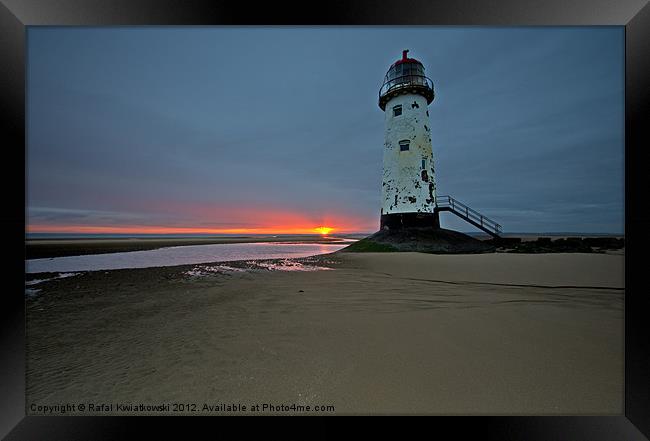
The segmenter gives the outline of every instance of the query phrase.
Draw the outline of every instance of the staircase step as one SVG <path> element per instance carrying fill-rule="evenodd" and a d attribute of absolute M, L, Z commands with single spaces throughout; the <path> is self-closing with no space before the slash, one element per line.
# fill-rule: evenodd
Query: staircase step
<path fill-rule="evenodd" d="M 450 196 L 437 196 L 435 202 L 437 211 L 450 211 L 462 219 L 491 235 L 492 237 L 499 238 L 501 233 L 501 226 L 497 223 Z"/>

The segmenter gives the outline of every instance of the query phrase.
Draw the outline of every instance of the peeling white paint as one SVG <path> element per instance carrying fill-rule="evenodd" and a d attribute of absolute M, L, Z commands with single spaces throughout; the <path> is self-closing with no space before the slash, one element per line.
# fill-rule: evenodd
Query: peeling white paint
<path fill-rule="evenodd" d="M 382 214 L 405 213 L 433 213 L 435 197 L 434 166 L 429 119 L 427 112 L 427 101 L 425 97 L 417 94 L 408 93 L 394 97 L 385 106 L 385 142 L 383 160 L 382 199 Z M 400 150 L 400 142 L 404 140 L 409 140 L 409 149 L 405 151 Z M 393 107 L 402 105 L 402 114 L 394 117 Z M 422 163 L 426 159 L 426 167 L 423 174 Z"/>

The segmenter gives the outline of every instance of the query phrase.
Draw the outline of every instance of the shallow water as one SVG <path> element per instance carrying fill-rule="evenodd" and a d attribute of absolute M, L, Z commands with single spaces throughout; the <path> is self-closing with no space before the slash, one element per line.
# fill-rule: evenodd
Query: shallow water
<path fill-rule="evenodd" d="M 313 264 L 300 262 L 288 259 L 284 259 L 279 261 L 246 261 L 244 267 L 224 265 L 223 264 L 211 265 L 199 265 L 183 274 L 193 277 L 203 277 L 209 275 L 235 273 L 250 271 L 257 271 L 261 270 L 268 271 L 283 271 L 298 272 L 321 271 L 330 270 L 333 268 L 321 266 Z"/>
<path fill-rule="evenodd" d="M 169 247 L 152 250 L 59 257 L 26 260 L 26 273 L 87 271 L 170 266 L 189 264 L 260 259 L 297 258 L 330 253 L 343 248 L 350 243 L 339 243 L 330 244 L 296 243 L 245 243 L 200 245 Z"/>

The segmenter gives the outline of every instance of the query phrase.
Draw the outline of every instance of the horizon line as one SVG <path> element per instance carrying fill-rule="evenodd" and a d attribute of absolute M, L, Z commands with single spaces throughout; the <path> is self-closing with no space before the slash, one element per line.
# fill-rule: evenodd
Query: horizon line
<path fill-rule="evenodd" d="M 373 234 L 378 231 L 360 231 L 350 230 L 338 231 L 334 230 L 326 234 L 320 233 L 314 229 L 310 230 L 278 231 L 255 231 L 235 229 L 226 231 L 198 232 L 139 232 L 135 231 L 123 232 L 71 231 L 26 231 L 25 236 L 36 235 L 94 235 L 98 236 L 105 235 L 114 235 L 127 236 L 132 235 L 149 236 L 167 236 L 176 235 L 199 236 L 222 235 L 331 235 L 354 234 Z M 518 235 L 611 235 L 624 236 L 625 232 L 604 232 L 568 231 L 516 231 L 514 232 L 503 232 L 501 236 Z M 487 233 L 479 231 L 465 231 L 453 230 L 470 235 L 480 235 L 489 236 Z"/>

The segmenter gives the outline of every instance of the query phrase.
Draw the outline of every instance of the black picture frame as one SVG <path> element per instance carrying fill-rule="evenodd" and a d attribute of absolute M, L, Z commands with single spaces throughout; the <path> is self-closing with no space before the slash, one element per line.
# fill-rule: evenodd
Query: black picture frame
<path fill-rule="evenodd" d="M 650 6 L 644 1 L 579 1 L 555 0 L 540 2 L 530 0 L 487 2 L 409 0 L 400 2 L 352 1 L 332 1 L 319 4 L 296 3 L 292 4 L 199 1 L 137 0 L 4 0 L 0 7 L 0 101 L 2 112 L 4 171 L 1 175 L 5 202 L 0 217 L 4 236 L 2 278 L 7 289 L 2 292 L 2 349 L 0 401 L 0 435 L 10 439 L 113 439 L 131 434 L 134 427 L 143 425 L 165 430 L 187 419 L 108 417 L 45 417 L 25 416 L 25 336 L 24 273 L 25 189 L 18 191 L 21 182 L 26 185 L 25 154 L 25 93 L 26 27 L 31 26 L 56 25 L 92 26 L 113 25 L 481 25 L 501 26 L 596 25 L 625 25 L 626 56 L 625 127 L 625 228 L 626 244 L 625 287 L 625 413 L 618 416 L 560 416 L 438 417 L 426 423 L 428 434 L 451 431 L 457 439 L 468 433 L 479 433 L 481 439 L 570 440 L 641 440 L 650 438 L 650 341 L 646 316 L 650 312 L 648 296 L 643 279 L 645 250 L 649 249 L 650 217 L 645 194 L 650 188 L 647 170 L 650 61 Z"/>

